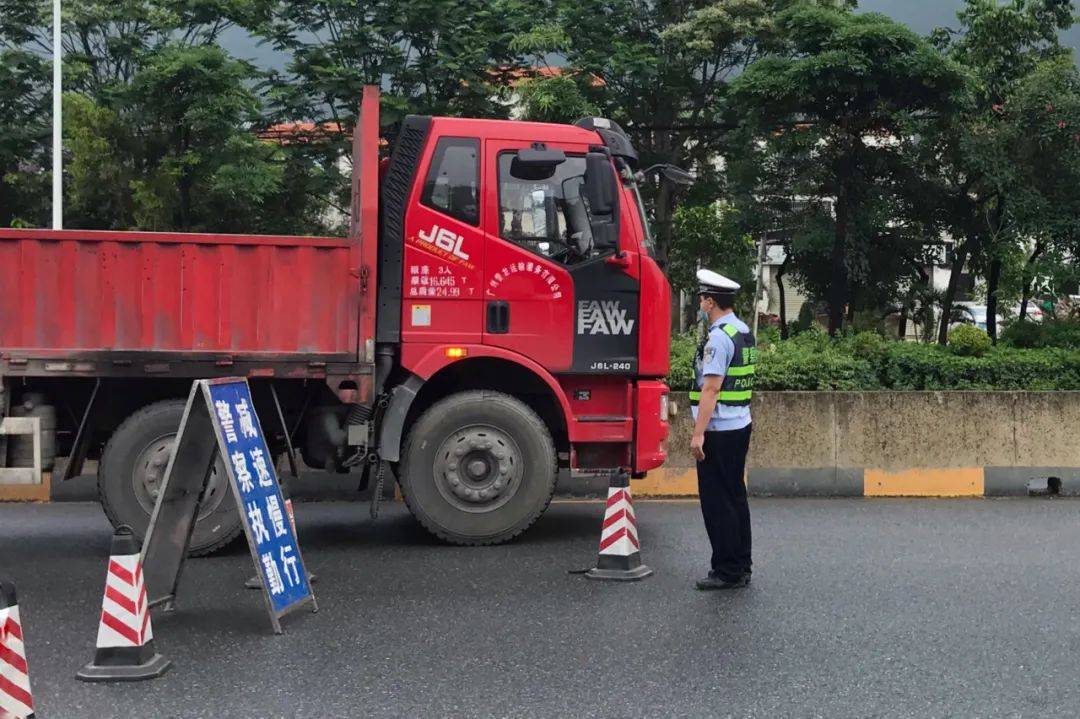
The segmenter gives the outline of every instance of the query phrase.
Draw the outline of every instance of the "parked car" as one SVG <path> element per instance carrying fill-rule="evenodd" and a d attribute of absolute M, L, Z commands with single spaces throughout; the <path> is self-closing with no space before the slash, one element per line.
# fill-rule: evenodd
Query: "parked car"
<path fill-rule="evenodd" d="M 963 324 L 973 324 L 980 329 L 987 330 L 987 306 L 983 304 L 977 304 L 970 302 L 959 302 L 954 304 L 954 308 L 958 314 L 958 318 L 950 324 L 950 328 Z M 1036 302 L 1029 301 L 1027 311 L 1027 320 L 1039 322 L 1043 320 L 1043 312 Z M 1020 304 L 1011 307 L 1010 319 L 1018 317 L 1020 312 Z M 996 316 L 998 328 L 1003 327 L 1006 319 L 999 312 Z"/>

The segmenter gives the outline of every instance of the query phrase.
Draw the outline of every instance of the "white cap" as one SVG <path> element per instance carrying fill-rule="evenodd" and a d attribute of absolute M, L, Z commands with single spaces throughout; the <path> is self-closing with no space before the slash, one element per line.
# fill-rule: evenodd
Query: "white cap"
<path fill-rule="evenodd" d="M 716 272 L 706 269 L 699 269 L 696 274 L 699 285 L 699 292 L 712 294 L 717 293 L 729 294 L 735 292 L 741 288 L 740 284 Z"/>

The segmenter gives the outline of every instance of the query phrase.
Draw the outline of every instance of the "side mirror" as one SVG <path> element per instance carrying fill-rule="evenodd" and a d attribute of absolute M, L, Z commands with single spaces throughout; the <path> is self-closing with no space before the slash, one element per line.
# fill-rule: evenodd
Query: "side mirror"
<path fill-rule="evenodd" d="M 541 145 L 519 151 L 512 161 L 511 168 L 511 174 L 516 178 L 536 181 L 549 179 L 553 176 L 558 165 L 566 161 L 566 155 L 562 150 L 554 149 L 547 149 Z"/>
<path fill-rule="evenodd" d="M 613 215 L 617 205 L 617 191 L 616 182 L 610 159 L 606 153 L 596 152 L 589 152 L 586 156 L 586 164 L 584 190 L 593 216 Z"/>
<path fill-rule="evenodd" d="M 664 179 L 674 184 L 685 186 L 690 186 L 694 184 L 696 179 L 692 174 L 680 168 L 670 165 L 666 165 L 662 168 L 661 173 Z"/>
<path fill-rule="evenodd" d="M 688 186 L 692 185 L 696 182 L 696 178 L 690 173 L 673 165 L 661 163 L 651 166 L 639 174 L 643 178 L 654 172 L 658 171 L 663 180 L 670 183 L 683 186 Z"/>
<path fill-rule="evenodd" d="M 586 156 L 586 166 L 583 193 L 588 203 L 594 246 L 602 250 L 618 247 L 618 182 L 612 167 L 611 160 L 607 152 L 590 151 Z"/>

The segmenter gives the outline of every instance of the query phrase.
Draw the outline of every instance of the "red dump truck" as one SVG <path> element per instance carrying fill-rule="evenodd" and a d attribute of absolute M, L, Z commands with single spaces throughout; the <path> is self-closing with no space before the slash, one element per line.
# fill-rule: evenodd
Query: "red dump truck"
<path fill-rule="evenodd" d="M 616 125 L 598 117 L 570 125 L 418 116 L 405 118 L 387 159 L 380 164 L 378 90 L 366 88 L 353 141 L 352 229 L 345 238 L 322 237 L 0 229 L 0 411 L 56 415 L 57 480 L 80 475 L 86 459 L 97 459 L 99 497 L 110 522 L 145 531 L 192 379 L 222 376 L 250 377 L 264 426 L 283 457 L 297 448 L 308 466 L 339 472 L 391 467 L 410 510 L 423 526 L 445 541 L 486 545 L 508 540 L 528 528 L 548 507 L 559 469 L 622 469 L 639 477 L 665 460 L 670 287 L 650 252 L 650 236 L 638 187 L 643 177 L 632 145 Z M 190 544 L 195 553 L 211 552 L 237 536 L 241 528 L 222 471 L 216 471 Z"/>

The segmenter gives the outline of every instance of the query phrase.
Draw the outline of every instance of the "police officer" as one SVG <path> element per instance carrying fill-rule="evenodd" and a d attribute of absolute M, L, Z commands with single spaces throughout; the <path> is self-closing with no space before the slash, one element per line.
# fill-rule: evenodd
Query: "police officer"
<path fill-rule="evenodd" d="M 695 380 L 689 396 L 695 422 L 690 451 L 696 460 L 701 508 L 712 551 L 710 573 L 695 584 L 699 590 L 732 589 L 749 585 L 751 572 L 751 528 L 744 474 L 752 427 L 750 405 L 756 358 L 755 340 L 749 327 L 733 313 L 735 294 L 741 285 L 717 273 L 704 269 L 697 272 L 700 311 L 707 318 L 708 330 L 699 347 L 695 359 Z"/>

